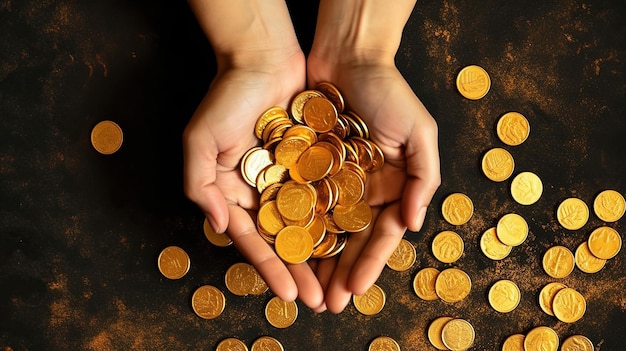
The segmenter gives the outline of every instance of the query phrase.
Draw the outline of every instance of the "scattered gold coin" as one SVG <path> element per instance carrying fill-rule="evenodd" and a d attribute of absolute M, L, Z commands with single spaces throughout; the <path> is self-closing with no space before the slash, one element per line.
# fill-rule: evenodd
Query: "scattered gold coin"
<path fill-rule="evenodd" d="M 276 339 L 272 337 L 268 336 L 261 336 L 255 340 L 251 346 L 251 351 L 284 351 L 284 348 L 281 342 Z"/>
<path fill-rule="evenodd" d="M 190 260 L 188 255 L 182 248 L 175 246 L 169 246 L 162 250 L 158 258 L 158 267 L 160 272 L 167 278 L 172 280 L 179 279 L 186 275 L 190 268 Z"/>
<path fill-rule="evenodd" d="M 505 340 L 502 347 L 502 351 L 525 351 L 524 348 L 524 343 L 525 335 L 521 334 L 513 334 L 508 337 Z"/>
<path fill-rule="evenodd" d="M 582 335 L 572 335 L 563 342 L 561 347 L 561 351 L 594 351 L 595 348 L 591 340 L 586 337 Z"/>
<path fill-rule="evenodd" d="M 474 208 L 471 199 L 467 195 L 460 193 L 454 193 L 445 198 L 442 205 L 442 213 L 445 220 L 452 225 L 461 225 L 467 223 L 473 215 Z"/>
<path fill-rule="evenodd" d="M 516 146 L 521 144 L 528 138 L 530 131 L 530 126 L 528 120 L 521 114 L 517 112 L 509 112 L 502 115 L 497 124 L 497 134 L 501 141 L 506 144 L 512 146 Z"/>
<path fill-rule="evenodd" d="M 449 350 L 447 346 L 444 343 L 442 339 L 442 333 L 444 326 L 450 321 L 454 318 L 445 316 L 443 317 L 439 317 L 432 321 L 429 325 L 428 329 L 427 334 L 429 341 L 436 349 L 441 350 Z"/>
<path fill-rule="evenodd" d="M 524 340 L 524 351 L 557 351 L 559 344 L 559 338 L 556 332 L 551 328 L 544 326 L 538 326 L 529 331 L 526 336 Z"/>
<path fill-rule="evenodd" d="M 491 81 L 489 75 L 482 67 L 475 65 L 470 65 L 463 68 L 457 75 L 456 84 L 458 90 L 461 95 L 468 99 L 475 100 L 481 99 L 483 97 L 488 93 L 491 85 Z"/>
<path fill-rule="evenodd" d="M 208 285 L 204 285 L 195 290 L 192 296 L 191 302 L 194 312 L 200 317 L 204 319 L 214 319 L 221 315 L 225 306 L 225 298 L 222 292 L 214 286 Z"/>
<path fill-rule="evenodd" d="M 486 152 L 482 159 L 482 170 L 486 177 L 491 180 L 497 182 L 501 182 L 507 179 L 512 175 L 514 168 L 514 160 L 511 154 L 506 150 L 502 148 L 493 148 Z"/>
<path fill-rule="evenodd" d="M 462 255 L 464 251 L 464 243 L 462 238 L 456 233 L 452 231 L 442 231 L 436 235 L 432 243 L 432 251 L 435 257 L 436 258 L 443 263 L 452 263 L 458 260 Z"/>
<path fill-rule="evenodd" d="M 298 308 L 296 302 L 293 301 L 289 302 L 283 300 L 276 296 L 271 299 L 267 304 L 265 310 L 265 315 L 268 322 L 273 326 L 277 328 L 286 328 L 292 325 L 295 321 L 297 317 L 298 313 Z"/>
<path fill-rule="evenodd" d="M 406 271 L 412 267 L 416 259 L 416 252 L 415 248 L 412 243 L 405 239 L 401 239 L 401 240 L 397 247 L 387 261 L 387 266 L 396 271 Z"/>
<path fill-rule="evenodd" d="M 540 198 L 543 192 L 543 185 L 541 179 L 535 174 L 531 172 L 523 172 L 514 177 L 511 184 L 511 195 L 516 202 L 523 205 L 530 205 L 536 203 Z"/>
<path fill-rule="evenodd" d="M 203 224 L 203 231 L 208 241 L 212 244 L 219 247 L 227 247 L 233 243 L 229 236 L 225 233 L 216 233 L 211 226 L 206 217 Z"/>
<path fill-rule="evenodd" d="M 422 269 L 418 271 L 414 278 L 413 283 L 413 289 L 417 296 L 423 300 L 429 301 L 436 300 L 439 298 L 436 292 L 435 285 L 436 279 L 440 272 L 436 268 L 428 267 Z"/>
<path fill-rule="evenodd" d="M 249 294 L 255 295 L 259 295 L 268 290 L 268 287 L 258 272 L 251 264 L 240 262 L 232 265 L 228 268 L 225 274 L 225 284 L 228 290 L 235 295 L 240 296 L 245 296 Z"/>
<path fill-rule="evenodd" d="M 497 237 L 503 244 L 511 246 L 518 246 L 526 240 L 529 231 L 527 223 L 520 215 L 514 213 L 510 213 L 501 217 L 497 223 L 496 232 Z"/>
<path fill-rule="evenodd" d="M 224 339 L 216 346 L 216 351 L 248 351 L 246 344 L 242 341 L 236 338 L 232 337 Z"/>
<path fill-rule="evenodd" d="M 380 336 L 371 341 L 369 346 L 368 351 L 401 351 L 399 344 L 392 338 L 387 336 Z"/>
<path fill-rule="evenodd" d="M 593 255 L 589 249 L 587 242 L 582 242 L 577 248 L 575 252 L 575 261 L 576 265 L 582 272 L 589 273 L 595 273 L 601 270 L 605 265 L 607 261 L 606 259 L 600 259 Z"/>
<path fill-rule="evenodd" d="M 505 258 L 509 255 L 512 250 L 512 246 L 504 244 L 498 238 L 495 226 L 486 230 L 482 235 L 480 239 L 480 247 L 482 252 L 489 258 L 493 260 L 501 260 Z"/>
<path fill-rule="evenodd" d="M 557 292 L 567 287 L 565 285 L 558 282 L 552 282 L 545 285 L 541 290 L 539 296 L 539 304 L 542 310 L 547 314 L 551 316 L 554 316 L 553 308 L 552 303 L 553 305 L 553 299 Z"/>
<path fill-rule="evenodd" d="M 553 246 L 548 249 L 543 256 L 542 265 L 545 272 L 550 276 L 554 278 L 565 278 L 573 271 L 575 264 L 575 259 L 573 253 L 567 248 L 563 246 Z"/>
<path fill-rule="evenodd" d="M 586 310 L 586 301 L 583 295 L 572 288 L 563 288 L 556 293 L 552 302 L 552 308 L 555 316 L 561 321 L 567 323 L 573 323 L 582 318 Z"/>
<path fill-rule="evenodd" d="M 103 120 L 94 126 L 91 133 L 91 143 L 95 150 L 102 154 L 108 155 L 117 152 L 123 144 L 123 134 L 122 130 L 118 124 L 109 120 Z"/>
<path fill-rule="evenodd" d="M 626 201 L 620 193 L 614 190 L 605 190 L 596 196 L 593 206 L 596 214 L 600 219 L 606 222 L 616 222 L 623 216 L 626 210 Z"/>
<path fill-rule="evenodd" d="M 595 229 L 589 236 L 588 241 L 587 240 L 589 249 L 594 256 L 601 259 L 610 259 L 616 256 L 621 249 L 622 243 L 621 237 L 615 229 L 604 226 Z"/>
<path fill-rule="evenodd" d="M 438 296 L 445 302 L 452 303 L 463 300 L 471 291 L 471 278 L 463 271 L 456 268 L 449 268 L 440 272 L 437 277 L 435 283 L 435 290 Z"/>
<path fill-rule="evenodd" d="M 442 330 L 442 341 L 447 348 L 452 351 L 464 351 L 468 349 L 473 345 L 475 337 L 475 331 L 472 325 L 467 321 L 463 319 L 452 319 L 445 324 Z"/>
<path fill-rule="evenodd" d="M 507 280 L 500 280 L 492 285 L 488 293 L 488 300 L 492 308 L 497 311 L 503 313 L 507 313 L 513 311 L 518 305 L 521 298 L 521 294 L 519 288 L 513 281 Z"/>
<path fill-rule="evenodd" d="M 380 312 L 383 308 L 385 304 L 386 300 L 386 294 L 378 285 L 374 284 L 362 295 L 353 295 L 353 303 L 356 309 L 361 313 L 365 315 L 374 315 Z"/>
<path fill-rule="evenodd" d="M 585 202 L 577 198 L 567 198 L 557 207 L 557 218 L 560 224 L 565 228 L 571 230 L 576 230 L 582 228 L 587 223 L 589 216 L 589 210 Z"/>

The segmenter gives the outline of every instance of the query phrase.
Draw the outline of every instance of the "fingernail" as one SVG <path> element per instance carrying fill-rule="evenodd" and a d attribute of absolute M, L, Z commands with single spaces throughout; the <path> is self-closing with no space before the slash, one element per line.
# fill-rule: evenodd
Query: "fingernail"
<path fill-rule="evenodd" d="M 418 232 L 420 231 L 423 225 L 425 218 L 427 210 L 427 208 L 426 207 L 422 207 L 419 211 L 417 216 L 415 220 L 415 224 L 416 230 L 414 231 Z"/>
<path fill-rule="evenodd" d="M 215 219 L 209 214 L 206 217 L 211 227 L 214 231 L 216 233 L 217 233 L 221 234 L 222 232 L 217 223 Z"/>

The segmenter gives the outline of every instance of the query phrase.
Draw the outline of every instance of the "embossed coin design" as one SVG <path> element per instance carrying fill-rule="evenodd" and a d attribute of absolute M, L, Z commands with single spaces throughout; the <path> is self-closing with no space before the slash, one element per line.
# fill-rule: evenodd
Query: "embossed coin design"
<path fill-rule="evenodd" d="M 595 257 L 589 249 L 587 242 L 582 242 L 577 248 L 574 254 L 576 266 L 583 272 L 588 273 L 595 273 L 601 270 L 605 265 L 607 261 L 606 259 L 602 259 Z"/>
<path fill-rule="evenodd" d="M 567 323 L 573 323 L 582 318 L 586 310 L 586 301 L 583 295 L 574 289 L 572 288 L 563 288 L 556 293 L 553 299 L 552 304 L 554 315 L 561 321 Z"/>
<path fill-rule="evenodd" d="M 524 343 L 525 335 L 521 334 L 513 334 L 506 338 L 504 342 L 502 347 L 502 351 L 524 351 Z"/>
<path fill-rule="evenodd" d="M 464 251 L 464 243 L 462 238 L 456 233 L 452 231 L 442 231 L 435 236 L 432 243 L 432 251 L 434 256 L 443 263 L 452 263 L 458 260 L 462 255 Z"/>
<path fill-rule="evenodd" d="M 621 237 L 615 229 L 608 227 L 598 227 L 589 235 L 588 242 L 588 247 L 592 254 L 598 258 L 603 259 L 610 259 L 616 256 L 621 249 L 622 243 Z"/>
<path fill-rule="evenodd" d="M 626 201 L 620 193 L 614 190 L 605 190 L 596 196 L 593 206 L 594 211 L 600 219 L 606 222 L 616 222 L 623 216 L 626 210 Z"/>
<path fill-rule="evenodd" d="M 509 255 L 512 250 L 512 246 L 504 244 L 498 238 L 495 226 L 486 230 L 482 235 L 480 239 L 480 247 L 482 252 L 489 258 L 493 260 L 501 260 L 505 258 Z"/>
<path fill-rule="evenodd" d="M 399 344 L 392 338 L 387 336 L 380 336 L 371 341 L 369 346 L 368 351 L 401 351 Z"/>
<path fill-rule="evenodd" d="M 278 256 L 283 260 L 291 264 L 298 264 L 307 260 L 313 254 L 313 239 L 307 230 L 298 226 L 287 226 L 278 233 L 275 240 L 275 246 Z"/>
<path fill-rule="evenodd" d="M 203 231 L 208 241 L 212 244 L 219 247 L 227 247 L 233 243 L 229 236 L 225 233 L 216 233 L 211 226 L 206 217 L 203 224 Z"/>
<path fill-rule="evenodd" d="M 541 179 L 535 174 L 531 172 L 523 172 L 514 177 L 511 184 L 511 195 L 516 202 L 523 205 L 530 205 L 536 203 L 540 198 L 543 192 L 543 185 Z"/>
<path fill-rule="evenodd" d="M 591 340 L 586 337 L 582 335 L 572 335 L 562 342 L 561 351 L 594 351 L 595 348 Z"/>
<path fill-rule="evenodd" d="M 251 346 L 251 351 L 284 351 L 283 345 L 276 339 L 272 337 L 268 336 L 261 336 L 255 340 Z"/>
<path fill-rule="evenodd" d="M 443 343 L 442 336 L 442 331 L 444 327 L 449 321 L 453 320 L 453 317 L 442 316 L 444 317 L 439 317 L 432 321 L 429 326 L 427 333 L 428 339 L 431 344 L 438 350 L 449 350 L 447 346 Z"/>
<path fill-rule="evenodd" d="M 383 308 L 385 304 L 386 300 L 386 294 L 378 285 L 374 284 L 362 295 L 353 295 L 353 303 L 356 309 L 361 313 L 365 315 L 374 315 L 380 312 Z"/>
<path fill-rule="evenodd" d="M 405 239 L 401 239 L 401 240 L 397 247 L 387 261 L 387 266 L 396 271 L 406 271 L 412 267 L 416 259 L 416 253 L 415 248 L 412 243 Z"/>
<path fill-rule="evenodd" d="M 283 300 L 276 296 L 271 299 L 267 304 L 265 310 L 265 315 L 268 322 L 273 326 L 280 329 L 286 328 L 290 326 L 294 323 L 296 319 L 298 314 L 298 310 L 297 305 L 294 301 L 288 302 Z"/>
<path fill-rule="evenodd" d="M 248 349 L 245 343 L 239 339 L 232 337 L 224 339 L 216 346 L 216 351 L 248 351 Z"/>
<path fill-rule="evenodd" d="M 512 175 L 514 168 L 514 160 L 511 154 L 507 150 L 500 148 L 493 148 L 486 152 L 482 159 L 482 170 L 486 177 L 491 180 L 497 182 L 501 182 L 507 179 Z"/>
<path fill-rule="evenodd" d="M 435 285 L 436 279 L 440 272 L 435 268 L 430 267 L 426 267 L 417 272 L 414 278 L 413 283 L 413 289 L 417 296 L 423 300 L 429 301 L 436 300 L 439 298 L 436 292 Z"/>
<path fill-rule="evenodd" d="M 182 248 L 175 246 L 169 246 L 162 250 L 158 258 L 158 266 L 159 270 L 166 278 L 174 280 L 179 279 L 186 275 L 190 267 L 190 260 L 188 255 Z"/>
<path fill-rule="evenodd" d="M 557 218 L 559 223 L 565 228 L 571 230 L 576 230 L 582 228 L 587 223 L 589 216 L 589 210 L 585 202 L 577 198 L 567 198 L 557 207 Z"/>
<path fill-rule="evenodd" d="M 235 295 L 240 296 L 245 296 L 249 294 L 259 295 L 268 290 L 268 288 L 265 282 L 261 277 L 253 266 L 247 263 L 239 262 L 230 266 L 225 273 L 225 284 L 228 290 Z"/>
<path fill-rule="evenodd" d="M 550 276 L 558 279 L 567 277 L 572 272 L 575 265 L 575 259 L 573 253 L 567 248 L 563 246 L 553 246 L 548 249 L 543 256 L 542 265 L 545 272 Z"/>
<path fill-rule="evenodd" d="M 553 308 L 552 305 L 554 297 L 558 291 L 562 290 L 567 286 L 558 282 L 552 282 L 545 285 L 541 290 L 539 296 L 539 304 L 541 309 L 547 314 L 551 316 L 554 316 Z"/>
<path fill-rule="evenodd" d="M 504 244 L 511 246 L 518 246 L 526 240 L 529 231 L 527 223 L 520 215 L 514 213 L 510 213 L 501 217 L 497 224 L 496 230 L 496 234 L 499 240 Z"/>
<path fill-rule="evenodd" d="M 225 305 L 225 298 L 222 292 L 214 286 L 209 285 L 205 285 L 196 289 L 192 296 L 191 302 L 194 312 L 200 317 L 204 319 L 213 319 L 219 317 L 223 312 Z"/>
<path fill-rule="evenodd" d="M 521 114 L 517 112 L 507 112 L 498 121 L 496 129 L 497 130 L 497 134 L 501 141 L 506 144 L 512 146 L 516 146 L 521 144 L 528 138 L 530 131 L 530 126 L 528 120 Z"/>
<path fill-rule="evenodd" d="M 475 100 L 481 99 L 483 97 L 487 94 L 491 86 L 491 81 L 489 75 L 482 67 L 475 65 L 470 65 L 463 68 L 457 75 L 456 84 L 458 90 L 461 95 L 468 99 Z"/>
<path fill-rule="evenodd" d="M 503 313 L 507 313 L 513 311 L 518 305 L 521 298 L 521 294 L 519 288 L 513 281 L 507 280 L 500 280 L 492 285 L 488 293 L 488 300 L 492 308 L 497 311 Z"/>
<path fill-rule="evenodd" d="M 108 120 L 103 120 L 94 126 L 91 133 L 91 144 L 97 152 L 107 155 L 112 154 L 118 151 L 122 145 L 123 141 L 123 133 L 121 127 L 115 122 Z"/>
<path fill-rule="evenodd" d="M 460 193 L 453 193 L 445 198 L 442 205 L 442 215 L 447 222 L 453 225 L 461 225 L 467 223 L 473 215 L 474 207 L 472 201 L 467 195 Z"/>
<path fill-rule="evenodd" d="M 468 349 L 473 345 L 475 337 L 475 331 L 472 325 L 467 321 L 463 319 L 452 319 L 445 324 L 442 330 L 442 341 L 447 348 L 452 351 L 464 351 Z"/>
<path fill-rule="evenodd" d="M 559 341 L 558 335 L 553 329 L 546 326 L 538 326 L 529 331 L 526 336 L 524 340 L 524 351 L 558 351 Z"/>
<path fill-rule="evenodd" d="M 449 268 L 440 272 L 435 281 L 435 289 L 438 296 L 444 301 L 450 303 L 454 303 L 462 300 L 471 292 L 471 278 L 463 271 L 456 268 Z"/>

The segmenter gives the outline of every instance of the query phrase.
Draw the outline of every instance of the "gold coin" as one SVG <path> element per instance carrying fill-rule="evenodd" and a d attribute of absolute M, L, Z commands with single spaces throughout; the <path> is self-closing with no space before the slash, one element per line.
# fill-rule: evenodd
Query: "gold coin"
<path fill-rule="evenodd" d="M 503 313 L 507 313 L 513 311 L 519 304 L 521 297 L 520 291 L 517 285 L 513 282 L 509 280 L 500 280 L 492 285 L 488 293 L 488 300 L 492 308 L 497 311 Z"/>
<path fill-rule="evenodd" d="M 272 200 L 273 201 L 268 201 L 260 207 L 257 216 L 257 221 L 259 230 L 271 235 L 275 235 L 286 226 L 284 221 L 278 209 L 276 201 Z"/>
<path fill-rule="evenodd" d="M 278 106 L 274 106 L 265 111 L 261 115 L 257 120 L 255 124 L 255 135 L 258 139 L 262 139 L 263 131 L 268 124 L 275 119 L 280 118 L 288 119 L 288 113 L 282 107 Z"/>
<path fill-rule="evenodd" d="M 491 180 L 497 182 L 501 182 L 509 178 L 513 172 L 514 168 L 514 160 L 511 154 L 507 150 L 500 148 L 493 148 L 486 152 L 482 159 L 482 170 L 486 177 Z"/>
<path fill-rule="evenodd" d="M 575 259 L 576 266 L 583 272 L 588 273 L 595 273 L 601 270 L 605 265 L 607 261 L 606 259 L 600 259 L 593 255 L 589 249 L 587 242 L 582 242 L 577 248 L 574 255 Z"/>
<path fill-rule="evenodd" d="M 565 228 L 571 230 L 576 230 L 582 228 L 587 223 L 589 216 L 589 210 L 585 202 L 577 198 L 567 198 L 557 207 L 557 218 L 560 224 Z"/>
<path fill-rule="evenodd" d="M 306 261 L 313 254 L 313 239 L 306 229 L 296 226 L 287 226 L 280 231 L 276 236 L 275 243 L 275 249 L 278 256 L 284 261 L 291 264 L 298 264 Z"/>
<path fill-rule="evenodd" d="M 559 344 L 559 339 L 557 333 L 551 328 L 544 326 L 538 326 L 529 331 L 526 336 L 524 340 L 524 351 L 557 351 Z"/>
<path fill-rule="evenodd" d="M 520 215 L 514 213 L 510 213 L 501 217 L 497 224 L 496 230 L 496 234 L 499 240 L 504 244 L 511 246 L 518 246 L 523 243 L 526 239 L 529 231 L 527 223 Z"/>
<path fill-rule="evenodd" d="M 616 256 L 621 249 L 622 243 L 621 237 L 615 229 L 604 226 L 596 229 L 591 233 L 587 241 L 589 249 L 594 256 L 601 259 L 610 259 Z"/>
<path fill-rule="evenodd" d="M 208 241 L 212 244 L 219 247 L 227 247 L 233 243 L 229 236 L 225 233 L 216 233 L 211 226 L 206 217 L 203 224 L 203 231 Z"/>
<path fill-rule="evenodd" d="M 572 335 L 563 342 L 561 347 L 561 351 L 594 351 L 595 348 L 591 340 L 586 337 L 582 335 Z"/>
<path fill-rule="evenodd" d="M 539 200 L 543 191 L 543 185 L 541 179 L 535 174 L 531 172 L 522 172 L 513 179 L 511 185 L 511 194 L 514 200 L 520 204 L 525 205 L 529 205 L 533 204 Z"/>
<path fill-rule="evenodd" d="M 521 144 L 528 138 L 530 131 L 530 126 L 528 120 L 521 114 L 517 112 L 507 112 L 499 120 L 496 127 L 498 136 L 503 143 L 512 146 L 516 146 Z"/>
<path fill-rule="evenodd" d="M 439 298 L 436 292 L 435 285 L 436 279 L 440 272 L 435 268 L 427 267 L 420 270 L 415 276 L 413 280 L 413 289 L 417 296 L 423 300 L 429 301 L 436 300 Z"/>
<path fill-rule="evenodd" d="M 412 267 L 416 259 L 416 252 L 415 248 L 412 243 L 405 239 L 401 239 L 398 245 L 392 254 L 387 261 L 387 266 L 392 269 L 396 271 L 406 271 Z"/>
<path fill-rule="evenodd" d="M 554 297 L 558 291 L 567 287 L 564 284 L 556 282 L 551 282 L 544 286 L 540 292 L 539 297 L 539 304 L 542 310 L 547 314 L 554 317 L 554 314 L 552 305 Z"/>
<path fill-rule="evenodd" d="M 442 205 L 442 213 L 445 220 L 452 225 L 461 225 L 468 222 L 472 216 L 474 208 L 471 199 L 467 195 L 460 193 L 454 193 L 445 198 Z"/>
<path fill-rule="evenodd" d="M 109 120 L 103 120 L 94 126 L 91 133 L 91 143 L 95 150 L 102 154 L 108 155 L 117 152 L 120 148 L 123 142 L 123 134 L 122 130 L 118 124 Z"/>
<path fill-rule="evenodd" d="M 473 100 L 478 100 L 485 96 L 488 92 L 491 85 L 491 81 L 489 75 L 482 67 L 475 65 L 470 65 L 463 68 L 457 75 L 456 84 L 459 93 L 466 98 Z"/>
<path fill-rule="evenodd" d="M 273 164 L 273 156 L 269 151 L 260 147 L 254 147 L 247 151 L 242 158 L 241 165 L 241 173 L 245 181 L 252 187 L 256 187 L 256 181 L 259 174 L 264 168 Z"/>
<path fill-rule="evenodd" d="M 316 85 L 316 90 L 320 91 L 327 99 L 333 103 L 339 113 L 343 112 L 345 106 L 345 102 L 343 97 L 337 87 L 332 84 L 328 82 L 321 82 Z"/>
<path fill-rule="evenodd" d="M 505 258 L 509 255 L 512 250 L 512 246 L 502 243 L 498 238 L 496 232 L 496 228 L 492 227 L 485 231 L 482 235 L 480 239 L 480 247 L 482 252 L 489 258 L 493 260 L 501 260 Z"/>
<path fill-rule="evenodd" d="M 158 258 L 158 267 L 160 272 L 167 278 L 172 280 L 179 279 L 186 275 L 190 268 L 190 260 L 188 255 L 182 248 L 175 246 L 169 246 L 162 250 Z"/>
<path fill-rule="evenodd" d="M 224 339 L 216 346 L 216 351 L 248 351 L 248 349 L 244 342 L 236 338 L 232 337 Z"/>
<path fill-rule="evenodd" d="M 399 344 L 392 338 L 387 336 L 380 336 L 373 339 L 368 348 L 368 351 L 401 351 Z"/>
<path fill-rule="evenodd" d="M 297 94 L 293 99 L 290 105 L 290 109 L 291 115 L 299 124 L 304 124 L 304 119 L 303 114 L 304 106 L 307 101 L 315 97 L 323 97 L 324 95 L 320 92 L 316 90 L 306 90 Z"/>
<path fill-rule="evenodd" d="M 245 296 L 249 294 L 258 295 L 266 291 L 268 288 L 265 282 L 254 267 L 247 263 L 240 262 L 232 265 L 228 268 L 225 274 L 225 283 L 228 290 L 235 295 L 240 296 Z"/>
<path fill-rule="evenodd" d="M 293 301 L 289 302 L 283 300 L 276 296 L 271 299 L 267 304 L 265 310 L 265 315 L 268 322 L 273 326 L 277 328 L 286 328 L 292 325 L 295 321 L 297 317 L 298 313 L 298 308 L 296 302 Z"/>
<path fill-rule="evenodd" d="M 383 308 L 385 304 L 386 300 L 386 294 L 378 285 L 374 284 L 362 295 L 353 295 L 352 299 L 355 307 L 361 314 L 368 315 L 374 315 L 380 312 Z"/>
<path fill-rule="evenodd" d="M 191 302 L 194 312 L 200 317 L 204 319 L 214 319 L 221 315 L 225 306 L 225 298 L 222 292 L 214 286 L 209 285 L 205 285 L 196 289 L 192 296 Z"/>
<path fill-rule="evenodd" d="M 339 192 L 338 203 L 345 206 L 351 206 L 357 203 L 363 198 L 365 187 L 364 179 L 355 171 L 344 168 L 334 175 L 331 179 L 336 183 L 339 188 Z"/>
<path fill-rule="evenodd" d="M 563 246 L 553 246 L 548 249 L 543 256 L 542 265 L 545 272 L 550 276 L 554 278 L 565 278 L 573 271 L 575 264 L 575 259 L 573 253 L 567 248 Z"/>
<path fill-rule="evenodd" d="M 332 103 L 328 99 L 321 97 L 313 97 L 304 104 L 303 115 L 306 124 L 318 133 L 322 133 L 329 132 L 334 127 L 337 122 L 338 115 L 337 110 Z"/>
<path fill-rule="evenodd" d="M 626 201 L 622 195 L 618 192 L 613 190 L 604 190 L 595 198 L 593 206 L 596 214 L 600 219 L 606 222 L 616 222 L 623 216 L 626 210 Z"/>
<path fill-rule="evenodd" d="M 320 180 L 328 175 L 333 167 L 334 161 L 332 153 L 327 149 L 321 146 L 313 145 L 301 154 L 297 162 L 298 172 L 302 178 L 308 181 L 316 181 Z"/>
<path fill-rule="evenodd" d="M 524 348 L 524 343 L 525 335 L 521 334 L 513 334 L 508 337 L 505 340 L 502 347 L 502 351 L 525 351 Z"/>
<path fill-rule="evenodd" d="M 475 337 L 475 332 L 473 326 L 467 321 L 463 319 L 452 319 L 445 324 L 442 330 L 442 340 L 445 346 L 452 351 L 464 351 L 468 349 L 473 345 Z"/>
<path fill-rule="evenodd" d="M 563 288 L 556 293 L 553 299 L 552 304 L 554 315 L 561 321 L 567 323 L 573 323 L 582 318 L 586 310 L 586 302 L 584 296 L 577 291 L 571 288 Z"/>
<path fill-rule="evenodd" d="M 440 272 L 437 277 L 435 283 L 435 290 L 438 296 L 445 302 L 452 303 L 463 300 L 471 292 L 471 278 L 463 271 L 456 268 L 449 268 Z"/>
<path fill-rule="evenodd" d="M 290 181 L 285 183 L 278 192 L 276 200 L 276 204 L 279 212 L 284 219 L 295 221 L 300 221 L 310 216 L 316 202 L 314 187 L 304 184 L 299 184 L 293 181 Z"/>
<path fill-rule="evenodd" d="M 311 146 L 310 142 L 307 138 L 297 135 L 284 138 L 277 144 L 274 150 L 274 154 L 275 158 L 277 164 L 284 166 L 286 168 L 292 168 L 297 162 L 300 156 Z"/>
<path fill-rule="evenodd" d="M 371 223 L 373 214 L 370 206 L 363 199 L 356 204 L 351 206 L 336 205 L 333 212 L 333 218 L 338 227 L 349 232 L 359 232 L 366 229 Z"/>
<path fill-rule="evenodd" d="M 435 258 L 444 263 L 452 263 L 458 260 L 462 256 L 464 249 L 464 243 L 462 238 L 456 233 L 452 231 L 443 231 L 436 235 L 432 243 L 432 250 Z"/>
<path fill-rule="evenodd" d="M 436 349 L 441 350 L 449 350 L 447 346 L 443 342 L 442 337 L 442 333 L 444 326 L 450 321 L 454 319 L 450 317 L 442 316 L 444 317 L 439 317 L 432 321 L 429 325 L 428 329 L 427 334 L 429 341 Z"/>
<path fill-rule="evenodd" d="M 251 346 L 251 351 L 284 351 L 283 345 L 276 339 L 272 337 L 268 336 L 261 336 L 254 341 Z"/>

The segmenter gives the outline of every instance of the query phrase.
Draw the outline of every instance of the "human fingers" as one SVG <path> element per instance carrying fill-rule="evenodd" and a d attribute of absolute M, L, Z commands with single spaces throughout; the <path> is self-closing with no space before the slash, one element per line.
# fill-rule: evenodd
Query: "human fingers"
<path fill-rule="evenodd" d="M 274 251 L 257 232 L 256 226 L 249 213 L 244 209 L 236 205 L 229 205 L 228 209 L 230 220 L 227 232 L 239 252 L 254 266 L 265 281 L 272 292 L 285 301 L 294 301 L 298 296 L 298 287 L 292 275 L 280 258 L 276 255 Z"/>
<path fill-rule="evenodd" d="M 327 309 L 324 303 L 324 292 L 314 272 L 307 263 L 295 264 L 297 265 L 288 264 L 287 267 L 296 284 L 298 292 L 298 297 L 301 301 L 315 312 L 320 313 Z"/>

